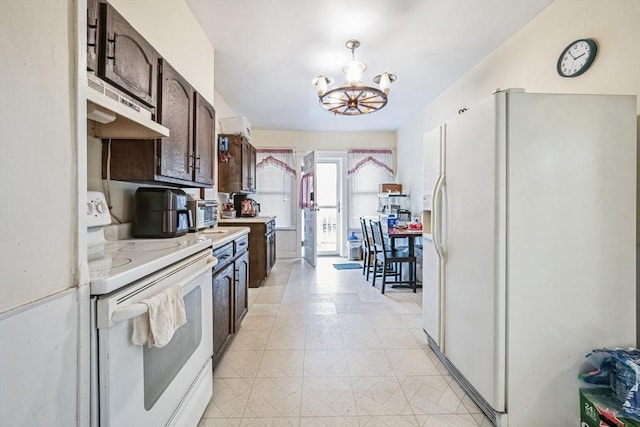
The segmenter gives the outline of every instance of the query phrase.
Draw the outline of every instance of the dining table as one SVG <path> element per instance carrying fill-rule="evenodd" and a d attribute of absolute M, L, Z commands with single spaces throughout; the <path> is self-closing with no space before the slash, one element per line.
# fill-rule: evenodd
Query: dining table
<path fill-rule="evenodd" d="M 410 256 L 415 256 L 415 240 L 422 237 L 422 229 L 409 228 L 389 227 L 387 231 L 387 236 L 389 237 L 392 247 L 395 247 L 395 240 L 407 238 L 408 240 L 408 251 Z"/>
<path fill-rule="evenodd" d="M 395 241 L 399 239 L 408 239 L 408 252 L 409 256 L 415 256 L 415 240 L 422 237 L 422 229 L 393 227 L 388 227 L 386 234 L 389 238 L 392 248 L 395 248 Z M 407 287 L 411 287 L 406 285 L 392 285 L 392 287 Z M 417 280 L 417 277 L 410 277 L 410 280 Z M 421 285 L 417 285 L 417 288 L 421 288 Z M 411 272 L 410 276 L 414 275 Z"/>

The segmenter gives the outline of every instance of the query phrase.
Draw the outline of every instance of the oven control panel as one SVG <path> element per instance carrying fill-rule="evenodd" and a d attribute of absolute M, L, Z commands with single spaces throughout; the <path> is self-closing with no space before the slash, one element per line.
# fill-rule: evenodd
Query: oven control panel
<path fill-rule="evenodd" d="M 111 224 L 111 218 L 106 199 L 103 193 L 92 191 L 87 191 L 87 227 L 94 227 L 103 226 Z"/>

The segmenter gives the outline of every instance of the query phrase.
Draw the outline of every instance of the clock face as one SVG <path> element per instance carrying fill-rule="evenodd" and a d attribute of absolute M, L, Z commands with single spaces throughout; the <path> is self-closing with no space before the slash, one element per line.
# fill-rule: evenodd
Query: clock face
<path fill-rule="evenodd" d="M 594 61 L 597 51 L 597 45 L 593 39 L 582 39 L 572 43 L 564 49 L 558 60 L 557 69 L 559 75 L 565 77 L 575 77 L 584 73 Z"/>

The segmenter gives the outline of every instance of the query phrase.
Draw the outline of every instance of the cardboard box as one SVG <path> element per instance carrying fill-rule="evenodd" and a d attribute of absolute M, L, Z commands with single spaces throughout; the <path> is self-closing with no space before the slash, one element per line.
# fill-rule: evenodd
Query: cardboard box
<path fill-rule="evenodd" d="M 251 125 L 248 120 L 244 117 L 230 117 L 226 118 L 222 118 L 219 120 L 220 126 L 220 134 L 239 134 L 243 136 L 249 140 L 251 140 Z"/>
<path fill-rule="evenodd" d="M 608 427 L 612 426 L 621 427 L 640 427 L 640 420 L 636 421 L 622 416 L 622 406 L 620 402 L 616 400 L 612 390 L 607 387 L 601 387 L 599 388 L 584 388 L 580 390 L 580 405 L 581 427 Z"/>
<path fill-rule="evenodd" d="M 402 193 L 402 184 L 388 183 L 384 183 L 379 185 L 379 193 Z"/>

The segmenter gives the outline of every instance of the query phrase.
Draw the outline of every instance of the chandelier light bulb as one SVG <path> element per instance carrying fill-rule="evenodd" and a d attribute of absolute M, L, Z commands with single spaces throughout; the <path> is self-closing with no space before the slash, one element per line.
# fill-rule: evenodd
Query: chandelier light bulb
<path fill-rule="evenodd" d="M 316 88 L 317 92 L 320 97 L 325 94 L 328 88 L 328 84 L 329 84 L 333 81 L 331 78 L 321 75 L 320 75 L 312 81 L 312 84 L 316 86 Z"/>
<path fill-rule="evenodd" d="M 390 89 L 391 81 L 388 73 L 385 72 L 381 74 L 379 85 L 380 90 L 381 90 L 386 94 L 388 94 Z"/>
<path fill-rule="evenodd" d="M 349 85 L 354 86 L 361 82 L 362 73 L 366 70 L 366 65 L 356 60 L 352 60 L 343 67 L 343 71 L 345 74 Z"/>

